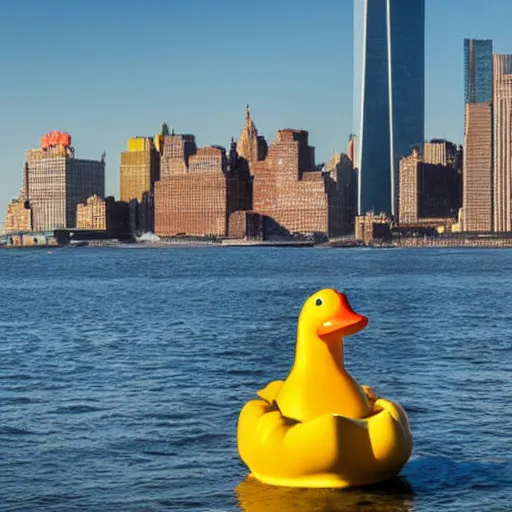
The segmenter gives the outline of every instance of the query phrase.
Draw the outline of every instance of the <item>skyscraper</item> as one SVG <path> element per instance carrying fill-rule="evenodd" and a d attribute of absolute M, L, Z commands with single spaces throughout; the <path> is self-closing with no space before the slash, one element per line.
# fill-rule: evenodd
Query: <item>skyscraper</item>
<path fill-rule="evenodd" d="M 153 139 L 149 137 L 136 137 L 128 139 L 127 147 L 127 151 L 121 153 L 120 170 L 120 197 L 121 201 L 128 202 L 133 199 L 141 202 L 145 193 L 148 193 L 153 191 L 155 181 L 159 179 L 160 154 L 156 148 Z"/>
<path fill-rule="evenodd" d="M 90 196 L 97 195 L 103 197 L 105 190 L 105 162 L 103 158 L 99 161 L 93 160 L 77 159 L 71 146 L 71 136 L 64 132 L 53 131 L 42 137 L 40 147 L 26 151 L 26 159 L 23 170 L 23 195 L 31 210 L 32 218 L 32 230 L 37 231 L 47 231 L 62 228 L 76 228 L 76 216 L 77 204 L 86 201 Z"/>
<path fill-rule="evenodd" d="M 512 197 L 512 135 L 511 130 L 512 108 L 512 55 L 493 55 L 493 62 L 493 146 L 493 158 L 494 162 L 493 177 L 493 223 L 494 231 L 503 232 L 512 232 L 512 209 L 511 205 Z"/>
<path fill-rule="evenodd" d="M 493 45 L 492 40 L 486 40 L 464 39 L 464 70 L 465 104 L 472 103 L 490 103 L 492 100 L 492 59 Z"/>
<path fill-rule="evenodd" d="M 356 155 L 359 174 L 358 211 L 360 215 L 370 211 L 395 215 L 397 191 L 399 161 L 402 156 L 409 154 L 411 146 L 423 146 L 424 135 L 425 0 L 354 0 L 354 131 L 358 140 Z"/>
<path fill-rule="evenodd" d="M 462 210 L 462 229 L 469 232 L 480 231 L 491 231 L 492 227 L 493 193 L 492 176 L 493 166 L 492 104 L 493 96 L 493 47 L 492 40 L 464 39 L 464 89 L 465 103 L 464 148 L 463 166 L 464 172 Z"/>

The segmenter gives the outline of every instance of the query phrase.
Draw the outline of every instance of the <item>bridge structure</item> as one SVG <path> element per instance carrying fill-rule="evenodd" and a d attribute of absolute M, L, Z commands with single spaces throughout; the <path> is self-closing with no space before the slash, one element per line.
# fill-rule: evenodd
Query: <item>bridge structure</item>
<path fill-rule="evenodd" d="M 46 245 L 55 244 L 54 240 L 55 238 L 54 231 L 11 231 L 0 234 L 0 245 Z"/>

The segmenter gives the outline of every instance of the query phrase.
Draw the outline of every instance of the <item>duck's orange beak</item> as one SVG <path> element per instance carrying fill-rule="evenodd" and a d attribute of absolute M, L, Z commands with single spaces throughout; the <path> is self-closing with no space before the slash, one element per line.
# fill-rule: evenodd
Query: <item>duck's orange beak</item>
<path fill-rule="evenodd" d="M 348 336 L 356 333 L 365 328 L 368 322 L 368 318 L 355 312 L 354 312 L 350 305 L 346 296 L 344 293 L 338 293 L 340 305 L 335 315 L 317 328 L 317 333 L 319 336 L 323 336 L 334 333 L 338 333 L 343 336 Z"/>

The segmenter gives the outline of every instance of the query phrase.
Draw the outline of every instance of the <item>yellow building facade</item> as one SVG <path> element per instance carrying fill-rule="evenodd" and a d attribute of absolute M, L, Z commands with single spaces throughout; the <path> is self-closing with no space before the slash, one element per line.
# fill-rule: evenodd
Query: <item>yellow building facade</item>
<path fill-rule="evenodd" d="M 134 199 L 141 201 L 144 194 L 152 191 L 155 183 L 159 178 L 159 166 L 160 156 L 152 137 L 136 137 L 127 140 L 127 151 L 121 153 L 120 174 L 120 200 L 128 202 Z"/>
<path fill-rule="evenodd" d="M 21 195 L 20 198 L 14 200 L 9 203 L 7 209 L 4 226 L 4 233 L 19 232 L 30 232 L 32 229 L 31 216 L 31 212 L 25 203 L 24 199 Z"/>
<path fill-rule="evenodd" d="M 102 199 L 99 196 L 95 195 L 87 199 L 86 203 L 79 203 L 77 206 L 77 229 L 86 229 L 105 230 L 107 229 L 106 208 L 106 201 Z"/>

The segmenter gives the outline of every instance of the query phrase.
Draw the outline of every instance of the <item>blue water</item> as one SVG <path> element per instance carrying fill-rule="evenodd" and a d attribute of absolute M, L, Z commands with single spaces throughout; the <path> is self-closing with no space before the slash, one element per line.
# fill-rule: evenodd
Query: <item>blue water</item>
<path fill-rule="evenodd" d="M 177 248 L 169 249 L 77 248 L 53 250 L 1 250 L 0 262 L 0 510 L 5 511 L 226 511 L 265 512 L 399 511 L 512 510 L 512 250 L 393 250 L 230 248 Z M 249 472 L 237 456 L 236 423 L 241 406 L 270 380 L 285 377 L 292 363 L 297 315 L 306 296 L 324 286 L 346 290 L 354 308 L 371 319 L 366 331 L 345 340 L 345 360 L 350 373 L 361 383 L 372 385 L 381 395 L 399 401 L 409 413 L 415 444 L 413 456 L 397 480 L 376 488 L 339 492 L 271 488 L 244 479 Z"/>

